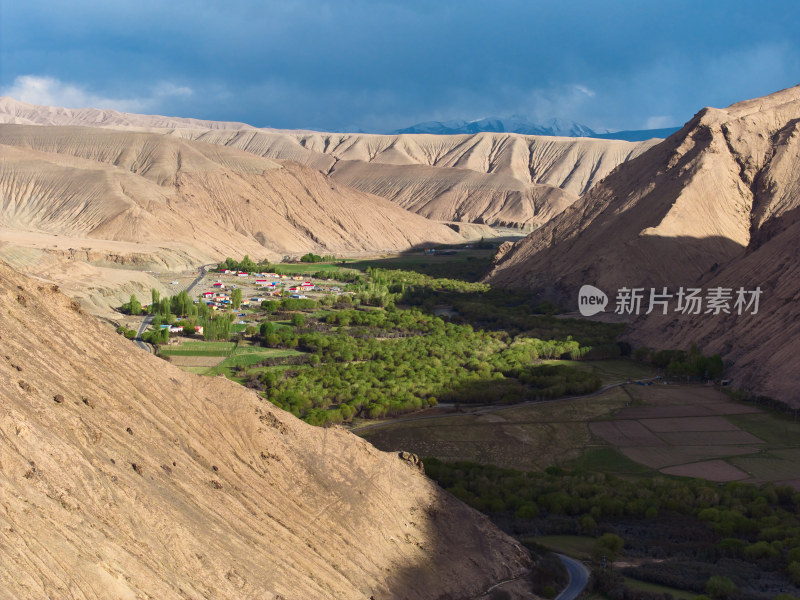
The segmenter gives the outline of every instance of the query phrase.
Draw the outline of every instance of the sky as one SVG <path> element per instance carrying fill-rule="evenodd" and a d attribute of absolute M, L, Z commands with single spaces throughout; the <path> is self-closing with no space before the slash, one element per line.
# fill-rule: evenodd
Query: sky
<path fill-rule="evenodd" d="M 552 118 L 573 120 L 598 130 L 644 129 L 682 125 L 704 106 L 719 107 L 800 84 L 800 2 L 789 1 L 726 1 L 477 0 L 216 0 L 212 1 L 116 0 L 0 0 L 0 94 L 36 104 L 115 109 L 130 112 L 244 122 L 261 127 L 383 133 L 425 121 L 520 115 L 538 123 Z"/>

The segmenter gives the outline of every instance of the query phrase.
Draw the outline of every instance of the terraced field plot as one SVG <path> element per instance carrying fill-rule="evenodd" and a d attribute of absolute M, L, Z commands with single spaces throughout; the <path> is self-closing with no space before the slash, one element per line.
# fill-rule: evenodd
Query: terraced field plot
<path fill-rule="evenodd" d="M 660 470 L 666 474 L 697 478 L 702 478 L 718 482 L 736 481 L 743 480 L 748 478 L 748 474 L 727 462 L 720 460 L 711 460 L 685 464 Z"/>
<path fill-rule="evenodd" d="M 237 343 L 231 342 L 185 342 L 177 346 L 164 347 L 160 353 L 169 357 L 170 362 L 186 371 L 203 375 L 215 375 L 222 374 L 231 377 L 233 369 L 239 367 L 248 367 L 259 363 L 269 358 L 278 358 L 303 354 L 292 350 L 266 348 L 246 342 Z"/>
<path fill-rule="evenodd" d="M 595 396 L 497 409 L 469 410 L 416 420 L 403 420 L 358 432 L 381 449 L 404 449 L 445 460 L 468 460 L 519 469 L 540 469 L 553 465 L 632 475 L 640 475 L 659 471 L 665 474 L 705 478 L 716 481 L 780 482 L 800 489 L 800 424 L 763 411 L 752 405 L 731 401 L 722 393 L 708 386 L 651 385 L 641 386 L 633 384 L 614 388 Z"/>
<path fill-rule="evenodd" d="M 721 393 L 704 386 L 655 386 L 645 389 L 630 386 L 629 390 L 637 405 L 624 408 L 608 420 L 591 423 L 592 432 L 608 443 L 618 448 L 628 458 L 666 474 L 704 478 L 714 481 L 782 482 L 800 488 L 800 447 L 800 425 L 761 411 L 755 406 L 728 401 Z"/>

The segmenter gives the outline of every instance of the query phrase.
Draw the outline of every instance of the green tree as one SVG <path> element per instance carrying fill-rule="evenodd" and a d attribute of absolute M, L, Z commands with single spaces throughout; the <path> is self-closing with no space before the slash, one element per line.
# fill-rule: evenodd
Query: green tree
<path fill-rule="evenodd" d="M 241 288 L 237 288 L 232 290 L 231 295 L 231 301 L 233 309 L 238 309 L 241 307 L 242 297 L 242 292 Z"/>
<path fill-rule="evenodd" d="M 154 312 L 154 307 L 155 307 L 159 304 L 160 298 L 160 293 L 156 288 L 152 288 L 151 291 L 151 313 Z"/>
<path fill-rule="evenodd" d="M 727 577 L 723 576 L 711 576 L 706 583 L 705 588 L 706 593 L 714 598 L 719 599 L 727 598 L 736 592 L 737 588 L 733 581 Z"/>
<path fill-rule="evenodd" d="M 620 536 L 610 533 L 606 533 L 596 540 L 594 546 L 592 555 L 596 560 L 600 560 L 604 555 L 608 562 L 613 562 L 617 557 L 621 555 L 624 545 L 624 541 Z"/>
<path fill-rule="evenodd" d="M 250 259 L 249 255 L 245 255 L 239 265 L 241 271 L 250 272 L 257 270 L 257 265 Z"/>
<path fill-rule="evenodd" d="M 140 315 L 142 312 L 142 306 L 134 294 L 132 294 L 129 301 L 128 305 L 129 309 L 129 313 L 132 315 Z"/>
<path fill-rule="evenodd" d="M 587 534 L 593 535 L 597 528 L 597 524 L 593 518 L 587 514 L 581 517 L 579 522 L 582 531 Z"/>
<path fill-rule="evenodd" d="M 800 584 L 800 562 L 794 561 L 789 563 L 787 570 L 790 578 L 796 585 Z"/>

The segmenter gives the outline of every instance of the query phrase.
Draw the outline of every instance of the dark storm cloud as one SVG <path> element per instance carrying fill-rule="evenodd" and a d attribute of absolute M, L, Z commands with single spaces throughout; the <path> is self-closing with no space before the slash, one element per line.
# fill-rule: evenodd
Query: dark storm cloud
<path fill-rule="evenodd" d="M 502 1 L 394 2 L 347 0 L 336 1 L 120 2 L 2 2 L 0 38 L 0 85 L 4 93 L 74 106 L 90 103 L 137 111 L 247 122 L 260 126 L 383 131 L 425 120 L 523 114 L 535 119 L 559 117 L 613 129 L 680 124 L 705 105 L 720 106 L 800 83 L 800 48 L 796 31 L 800 11 L 793 2 L 563 2 Z"/>

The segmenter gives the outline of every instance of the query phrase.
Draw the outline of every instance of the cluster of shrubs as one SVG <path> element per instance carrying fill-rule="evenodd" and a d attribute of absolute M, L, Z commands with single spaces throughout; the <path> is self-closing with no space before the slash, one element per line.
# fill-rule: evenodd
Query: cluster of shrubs
<path fill-rule="evenodd" d="M 634 551 L 660 557 L 661 563 L 627 568 L 625 574 L 635 578 L 672 587 L 734 599 L 773 598 L 791 582 L 800 586 L 800 493 L 787 486 L 768 484 L 760 486 L 735 482 L 719 485 L 702 480 L 680 480 L 660 476 L 630 480 L 607 474 L 565 471 L 553 466 L 544 472 L 524 472 L 467 462 L 450 463 L 429 458 L 424 460 L 426 473 L 457 497 L 515 531 L 549 528 L 548 533 L 595 535 L 632 531 L 628 540 Z M 612 598 L 652 598 L 623 588 L 617 576 L 599 580 L 597 589 Z M 737 589 L 726 596 L 719 596 L 720 582 L 727 577 Z M 674 542 L 670 526 L 677 522 L 681 531 L 691 533 Z M 670 557 L 679 552 L 684 558 Z M 709 578 L 716 577 L 709 589 Z M 752 587 L 761 585 L 762 593 Z"/>

